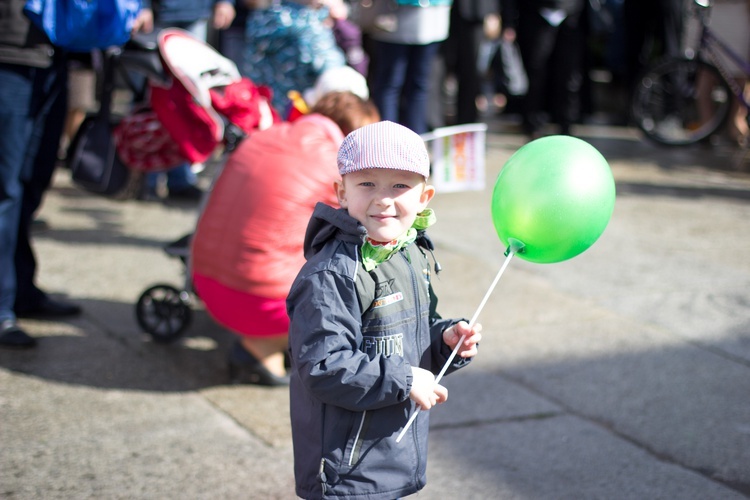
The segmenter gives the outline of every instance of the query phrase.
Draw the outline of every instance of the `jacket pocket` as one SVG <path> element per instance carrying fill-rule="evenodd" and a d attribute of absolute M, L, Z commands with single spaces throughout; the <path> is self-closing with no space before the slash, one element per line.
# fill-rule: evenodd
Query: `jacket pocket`
<path fill-rule="evenodd" d="M 351 440 L 351 446 L 346 461 L 347 467 L 351 468 L 359 461 L 359 457 L 369 424 L 370 420 L 370 413 L 367 411 L 363 411 L 359 420 L 359 425 L 354 430 L 354 434 Z"/>

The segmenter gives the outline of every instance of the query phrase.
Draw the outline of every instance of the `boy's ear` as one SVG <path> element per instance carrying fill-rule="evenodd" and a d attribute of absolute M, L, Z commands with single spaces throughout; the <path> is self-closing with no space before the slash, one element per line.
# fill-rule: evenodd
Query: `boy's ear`
<path fill-rule="evenodd" d="M 428 204 L 435 195 L 435 187 L 429 184 L 425 184 L 425 186 L 421 195 L 420 200 L 422 206 L 422 210 L 426 208 Z"/>
<path fill-rule="evenodd" d="M 339 205 L 343 208 L 348 208 L 346 200 L 346 193 L 343 180 L 338 180 L 334 182 L 333 187 L 338 199 Z"/>

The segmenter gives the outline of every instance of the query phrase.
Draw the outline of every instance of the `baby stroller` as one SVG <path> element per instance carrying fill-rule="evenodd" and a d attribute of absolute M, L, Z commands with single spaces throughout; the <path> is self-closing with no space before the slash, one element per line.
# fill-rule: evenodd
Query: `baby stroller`
<path fill-rule="evenodd" d="M 250 131 L 269 127 L 279 116 L 269 105 L 270 90 L 264 87 L 255 86 L 251 80 L 241 76 L 235 64 L 215 51 L 212 47 L 183 30 L 172 28 L 160 31 L 153 44 L 138 39 L 128 45 L 119 58 L 120 67 L 148 77 L 146 88 L 139 89 L 125 71 L 121 72 L 136 95 L 136 104 L 132 112 L 120 121 L 114 132 L 118 155 L 131 170 L 147 173 L 166 170 L 182 162 L 199 163 L 204 162 L 219 150 L 230 152 Z"/>
<path fill-rule="evenodd" d="M 205 161 L 219 152 L 229 153 L 251 132 L 267 128 L 280 120 L 278 113 L 270 106 L 271 90 L 253 84 L 248 78 L 241 77 L 235 64 L 206 44 L 181 29 L 165 29 L 158 34 L 156 49 L 163 71 L 162 77 L 156 79 L 151 71 L 149 82 L 150 106 L 136 110 L 120 122 L 115 132 L 118 155 L 129 168 L 143 172 L 159 171 L 173 166 L 176 160 L 194 163 Z M 158 343 L 169 343 L 179 338 L 191 321 L 192 289 L 188 272 L 185 285 L 181 290 L 169 284 L 155 284 L 146 289 L 138 299 L 135 309 L 138 325 Z M 192 235 L 188 234 L 165 247 L 166 254 L 180 258 L 188 266 L 190 239 Z M 124 58 L 124 63 L 133 68 L 138 58 Z M 164 131 L 172 141 L 163 141 Z M 154 141 L 155 131 L 162 137 Z"/>

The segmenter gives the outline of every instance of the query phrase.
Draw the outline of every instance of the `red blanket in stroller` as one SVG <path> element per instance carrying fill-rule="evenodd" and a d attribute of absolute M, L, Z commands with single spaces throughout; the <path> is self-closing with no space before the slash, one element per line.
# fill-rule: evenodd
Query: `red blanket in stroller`
<path fill-rule="evenodd" d="M 158 50 L 166 77 L 164 82 L 149 81 L 151 110 L 139 110 L 125 118 L 115 130 L 118 152 L 123 162 L 131 168 L 142 171 L 165 170 L 183 162 L 198 163 L 206 161 L 225 142 L 228 127 L 234 126 L 245 134 L 264 129 L 281 120 L 278 113 L 270 106 L 271 93 L 268 88 L 255 85 L 249 78 L 241 77 L 235 64 L 217 52 L 207 44 L 183 30 L 171 28 L 158 33 Z"/>

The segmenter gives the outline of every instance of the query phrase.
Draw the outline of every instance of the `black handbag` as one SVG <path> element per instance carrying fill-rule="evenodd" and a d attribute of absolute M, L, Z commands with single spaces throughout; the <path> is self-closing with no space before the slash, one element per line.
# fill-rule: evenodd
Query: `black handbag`
<path fill-rule="evenodd" d="M 127 186 L 130 174 L 128 169 L 120 160 L 117 154 L 113 132 L 115 124 L 110 110 L 112 95 L 114 88 L 114 69 L 119 55 L 115 53 L 106 53 L 104 59 L 102 93 L 99 111 L 85 118 L 71 142 L 67 155 L 67 165 L 71 172 L 71 178 L 75 184 L 93 193 L 110 196 L 117 194 Z"/>

